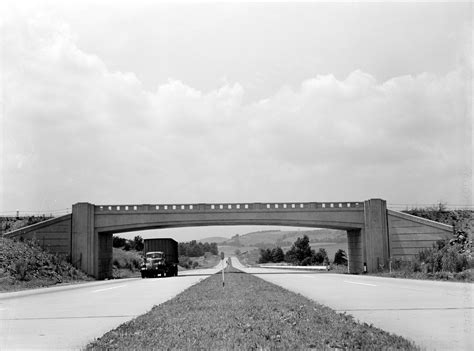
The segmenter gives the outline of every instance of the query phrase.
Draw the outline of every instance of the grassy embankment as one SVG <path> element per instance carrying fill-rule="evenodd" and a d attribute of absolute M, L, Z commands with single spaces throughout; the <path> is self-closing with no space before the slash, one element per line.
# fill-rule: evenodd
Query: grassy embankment
<path fill-rule="evenodd" d="M 125 278 L 140 277 L 140 267 L 143 261 L 141 253 L 134 250 L 127 251 L 119 248 L 113 248 L 113 262 L 112 260 L 113 268 L 113 278 L 117 279 L 120 278 Z"/>
<path fill-rule="evenodd" d="M 68 263 L 62 257 L 45 252 L 34 242 L 22 242 L 0 237 L 0 291 L 3 292 L 51 286 L 61 283 L 74 283 L 93 280 L 85 274 Z"/>
<path fill-rule="evenodd" d="M 153 308 L 150 312 L 120 326 L 88 345 L 86 349 L 210 349 L 214 350 L 229 349 L 333 349 L 337 348 L 380 349 L 418 349 L 413 344 L 401 337 L 393 335 L 369 325 L 356 323 L 351 316 L 339 314 L 328 308 L 256 277 L 231 268 L 232 272 L 226 275 L 226 283 L 223 289 L 220 274 L 216 274 L 193 286 L 171 300 Z"/>
<path fill-rule="evenodd" d="M 395 260 L 392 262 L 391 273 L 388 267 L 374 275 L 399 278 L 403 278 L 433 280 L 445 280 L 471 282 L 474 281 L 473 277 L 474 269 L 474 261 L 472 253 L 473 211 L 469 210 L 446 210 L 441 203 L 438 207 L 415 209 L 404 211 L 409 214 L 446 224 L 454 226 L 455 234 L 449 240 L 437 242 L 432 248 L 421 250 L 411 261 Z"/>

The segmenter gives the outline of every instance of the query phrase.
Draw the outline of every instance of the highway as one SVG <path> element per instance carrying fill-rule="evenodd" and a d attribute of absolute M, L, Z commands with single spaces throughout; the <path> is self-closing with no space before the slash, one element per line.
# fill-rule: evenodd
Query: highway
<path fill-rule="evenodd" d="M 138 278 L 114 280 L 77 284 L 68 286 L 29 290 L 20 292 L 0 294 L 0 350 L 27 349 L 80 349 L 104 333 L 137 316 L 146 313 L 155 305 L 165 302 L 199 281 L 220 270 L 217 268 L 204 270 L 195 270 L 187 272 L 180 272 L 179 277 L 167 278 L 145 279 Z"/>
<path fill-rule="evenodd" d="M 235 267 L 307 297 L 340 312 L 347 312 L 359 320 L 396 334 L 401 335 L 430 350 L 474 350 L 473 327 L 473 284 L 396 279 L 305 271 L 294 272 L 278 269 L 243 267 L 236 258 L 232 258 L 232 263 Z M 199 281 L 219 271 L 218 267 L 212 269 L 183 272 L 176 278 L 143 279 L 139 278 L 104 281 L 10 293 L 0 293 L 0 350 L 23 349 L 80 349 L 104 333 L 133 318 L 148 311 L 155 305 L 165 302 Z"/>
<path fill-rule="evenodd" d="M 340 312 L 346 312 L 352 315 L 358 320 L 402 336 L 429 350 L 474 350 L 474 335 L 473 325 L 474 319 L 473 284 L 448 282 L 386 278 L 358 275 L 334 274 L 322 272 L 311 273 L 306 271 L 291 272 L 276 269 L 258 268 L 249 268 L 242 266 L 236 258 L 232 258 L 232 265 L 237 268 L 309 298 Z"/>

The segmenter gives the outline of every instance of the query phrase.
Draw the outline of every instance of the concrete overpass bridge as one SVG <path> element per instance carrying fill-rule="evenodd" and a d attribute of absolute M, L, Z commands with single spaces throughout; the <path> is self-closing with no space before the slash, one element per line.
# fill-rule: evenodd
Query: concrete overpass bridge
<path fill-rule="evenodd" d="M 241 203 L 132 205 L 96 205 L 88 203 L 78 203 L 74 205 L 70 214 L 49 220 L 8 233 L 4 235 L 11 238 L 37 239 L 42 247 L 52 252 L 68 255 L 75 266 L 98 279 L 104 279 L 112 276 L 112 234 L 151 229 L 220 225 L 272 225 L 338 229 L 347 231 L 349 271 L 353 273 L 363 272 L 365 262 L 368 272 L 376 271 L 382 265 L 387 265 L 389 259 L 398 258 L 408 259 L 424 248 L 429 248 L 438 240 L 450 237 L 454 228 L 450 226 L 386 209 L 386 200 L 378 199 L 371 199 L 366 201 L 356 202 Z"/>

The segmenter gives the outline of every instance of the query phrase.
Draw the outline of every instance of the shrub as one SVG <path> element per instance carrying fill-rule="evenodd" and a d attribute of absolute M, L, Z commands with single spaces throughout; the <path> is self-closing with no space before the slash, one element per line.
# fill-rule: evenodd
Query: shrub
<path fill-rule="evenodd" d="M 179 261 L 179 265 L 183 267 L 184 268 L 189 269 L 191 266 L 192 262 L 189 257 L 185 256 L 179 256 L 178 261 Z"/>
<path fill-rule="evenodd" d="M 25 281 L 30 279 L 27 279 L 28 266 L 28 262 L 24 259 L 21 259 L 13 263 L 13 268 L 15 272 L 15 275 L 18 280 Z"/>
<path fill-rule="evenodd" d="M 466 255 L 460 254 L 457 245 L 454 245 L 449 247 L 445 250 L 441 256 L 441 265 L 442 271 L 446 271 L 456 273 L 463 271 L 465 269 L 469 268 L 469 264 Z"/>

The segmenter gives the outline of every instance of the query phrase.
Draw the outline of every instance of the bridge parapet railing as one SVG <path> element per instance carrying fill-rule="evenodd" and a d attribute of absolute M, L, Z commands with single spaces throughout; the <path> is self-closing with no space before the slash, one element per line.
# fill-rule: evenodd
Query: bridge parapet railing
<path fill-rule="evenodd" d="M 339 209 L 354 209 L 364 207 L 364 202 L 266 202 L 264 203 L 218 203 L 206 204 L 202 203 L 194 204 L 161 204 L 121 205 L 99 205 L 95 206 L 96 212 L 111 213 L 138 212 L 148 212 L 193 211 L 256 211 L 280 211 L 325 209 L 330 210 Z"/>

